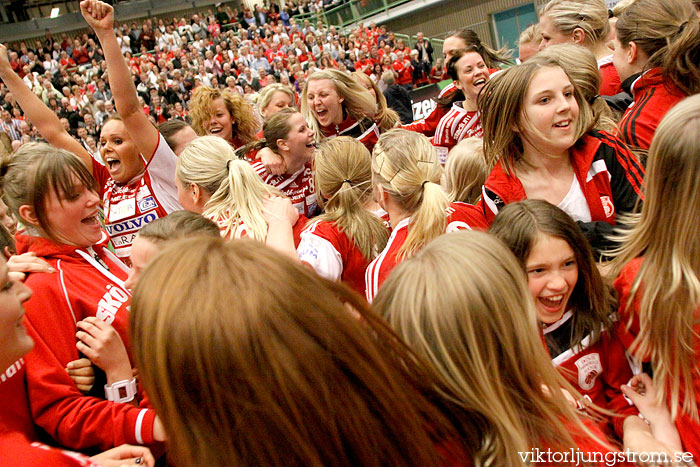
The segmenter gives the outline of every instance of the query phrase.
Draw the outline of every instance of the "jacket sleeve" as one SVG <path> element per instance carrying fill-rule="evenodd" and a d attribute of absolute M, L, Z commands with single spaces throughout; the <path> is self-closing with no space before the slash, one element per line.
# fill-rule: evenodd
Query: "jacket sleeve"
<path fill-rule="evenodd" d="M 623 428 L 624 419 L 629 416 L 637 415 L 639 412 L 635 405 L 626 398 L 621 391 L 620 386 L 623 384 L 629 384 L 630 380 L 633 376 L 632 370 L 628 361 L 624 346 L 615 334 L 611 335 L 604 334 L 601 338 L 603 341 L 606 368 L 603 374 L 605 396 L 608 403 L 608 409 L 620 416 L 618 417 L 611 417 L 612 424 L 619 439 L 623 439 Z"/>
<path fill-rule="evenodd" d="M 128 404 L 121 404 L 83 395 L 75 386 L 65 370 L 66 363 L 79 357 L 75 342 L 75 323 L 64 296 L 60 295 L 60 289 L 45 283 L 26 305 L 26 322 L 28 331 L 35 343 L 34 349 L 25 357 L 28 398 L 34 422 L 44 430 L 59 444 L 70 449 L 83 450 L 94 448 L 105 450 L 125 443 L 136 444 L 153 444 L 153 425 L 156 413 L 152 410 L 134 407 Z"/>
<path fill-rule="evenodd" d="M 449 108 L 443 108 L 439 106 L 435 106 L 428 116 L 422 119 L 406 125 L 402 125 L 402 128 L 408 130 L 424 134 L 425 136 L 429 137 L 433 136 L 442 117 L 448 112 Z"/>
<path fill-rule="evenodd" d="M 645 170 L 633 152 L 619 139 L 605 132 L 600 132 L 604 152 L 603 155 L 611 177 L 610 182 L 614 206 L 617 214 L 634 212 L 638 204 L 640 208 L 643 195 L 642 189 Z"/>

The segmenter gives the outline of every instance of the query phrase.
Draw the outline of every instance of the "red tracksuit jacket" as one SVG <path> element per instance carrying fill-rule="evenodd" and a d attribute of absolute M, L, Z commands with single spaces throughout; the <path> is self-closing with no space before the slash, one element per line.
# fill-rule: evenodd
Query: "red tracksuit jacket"
<path fill-rule="evenodd" d="M 619 123 L 619 137 L 633 149 L 639 149 L 648 150 L 655 131 L 661 120 L 672 107 L 687 96 L 668 79 L 664 79 L 660 68 L 653 68 L 643 74 L 632 83 L 632 91 L 634 100 L 623 116 Z"/>
<path fill-rule="evenodd" d="M 80 358 L 76 345 L 76 323 L 89 316 L 95 316 L 114 326 L 129 352 L 128 319 L 129 292 L 123 286 L 128 270 L 119 259 L 105 248 L 107 237 L 103 235 L 104 242 L 94 246 L 93 251 L 108 268 L 101 266 L 87 249 L 58 244 L 44 238 L 17 234 L 17 253 L 32 252 L 49 263 L 57 272 L 51 273 L 31 273 L 25 282 L 34 292 L 33 297 L 24 304 L 28 331 L 35 343 L 34 349 L 25 356 L 28 398 L 34 422 L 59 444 L 70 449 L 83 450 L 94 448 L 105 450 L 125 443 L 136 444 L 153 444 L 153 426 L 155 415 L 154 410 L 115 403 L 84 395 L 77 389 L 65 370 L 67 363 Z"/>
<path fill-rule="evenodd" d="M 637 158 L 619 139 L 605 132 L 592 131 L 581 138 L 570 150 L 571 161 L 578 181 L 588 202 L 592 222 L 580 224 L 585 233 L 601 231 L 607 233 L 612 230 L 609 226 L 616 224 L 616 214 L 633 212 L 638 200 L 643 200 L 642 185 L 645 171 Z M 483 187 L 483 195 L 480 204 L 483 209 L 486 220 L 490 224 L 501 208 L 507 204 L 520 201 L 527 198 L 523 185 L 517 177 L 506 174 L 503 164 L 499 161 L 488 177 Z M 595 249 L 596 245 L 595 234 L 587 235 Z"/>
<path fill-rule="evenodd" d="M 301 235 L 301 241 L 298 246 L 298 255 L 301 261 L 313 267 L 316 272 L 323 277 L 336 281 L 340 280 L 361 294 L 365 293 L 365 282 L 364 275 L 371 258 L 364 257 L 361 251 L 357 246 L 344 232 L 340 231 L 335 222 L 321 221 L 311 221 Z"/>
<path fill-rule="evenodd" d="M 428 116 L 423 119 L 402 126 L 402 128 L 424 134 L 426 136 L 431 137 L 434 135 L 440 121 L 447 113 L 451 109 L 439 106 L 435 106 Z M 443 89 L 439 94 L 438 99 L 448 96 L 458 91 L 454 83 L 452 83 Z"/>
<path fill-rule="evenodd" d="M 338 136 L 350 136 L 364 144 L 370 152 L 371 152 L 380 135 L 380 130 L 376 123 L 369 118 L 365 118 L 359 121 L 348 117 L 338 125 L 333 125 L 326 127 L 320 127 L 325 138 L 332 138 Z"/>

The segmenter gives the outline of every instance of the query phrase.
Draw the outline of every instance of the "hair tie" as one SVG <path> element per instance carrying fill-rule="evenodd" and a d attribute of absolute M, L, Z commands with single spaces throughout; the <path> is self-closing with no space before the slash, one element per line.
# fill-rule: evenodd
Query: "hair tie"
<path fill-rule="evenodd" d="M 588 99 L 588 103 L 592 106 L 595 101 L 597 101 L 595 100 L 601 96 L 598 94 Z"/>
<path fill-rule="evenodd" d="M 608 19 L 614 18 L 615 16 L 615 15 L 612 9 L 608 9 Z"/>
<path fill-rule="evenodd" d="M 233 160 L 234 159 L 228 159 L 226 164 L 226 168 L 227 172 L 230 171 L 230 167 L 231 163 Z"/>
<path fill-rule="evenodd" d="M 683 32 L 684 29 L 686 25 L 687 25 L 689 21 L 685 21 L 679 26 L 678 31 L 679 33 Z"/>
<path fill-rule="evenodd" d="M 425 184 L 429 183 L 430 181 L 428 180 L 426 180 L 422 182 L 421 187 L 424 188 Z"/>
<path fill-rule="evenodd" d="M 347 179 L 344 179 L 341 184 L 343 183 L 347 183 L 351 185 L 352 187 L 352 183 L 351 180 Z"/>

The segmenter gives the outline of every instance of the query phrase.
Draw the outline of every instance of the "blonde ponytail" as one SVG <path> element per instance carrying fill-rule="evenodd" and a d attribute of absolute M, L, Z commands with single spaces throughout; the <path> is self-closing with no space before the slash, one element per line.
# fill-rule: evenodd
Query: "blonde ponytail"
<path fill-rule="evenodd" d="M 383 250 L 389 233 L 380 218 L 370 212 L 364 206 L 372 196 L 371 171 L 371 155 L 364 145 L 353 138 L 344 136 L 331 139 L 321 144 L 315 156 L 315 185 L 320 193 L 319 204 L 325 209 L 325 213 L 316 219 L 324 221 L 334 222 L 340 231 L 346 234 L 367 259 L 373 259 L 377 251 Z"/>
<path fill-rule="evenodd" d="M 224 227 L 223 235 L 230 238 L 241 237 L 241 222 L 245 224 L 248 236 L 257 240 L 264 241 L 267 233 L 267 224 L 263 216 L 262 203 L 263 197 L 270 194 L 280 194 L 277 190 L 265 184 L 246 161 L 237 159 L 233 150 L 223 139 L 215 136 L 203 136 L 190 143 L 178 158 L 176 175 L 182 184 L 194 183 L 211 195 L 204 207 L 203 216 L 217 220 Z"/>
<path fill-rule="evenodd" d="M 449 205 L 449 199 L 440 186 L 442 171 L 435 149 L 426 137 L 421 134 L 401 129 L 393 129 L 382 135 L 374 149 L 372 167 L 377 182 L 411 217 L 407 239 L 399 250 L 402 258 L 410 257 L 433 239 L 444 233 L 446 226 L 446 210 Z"/>

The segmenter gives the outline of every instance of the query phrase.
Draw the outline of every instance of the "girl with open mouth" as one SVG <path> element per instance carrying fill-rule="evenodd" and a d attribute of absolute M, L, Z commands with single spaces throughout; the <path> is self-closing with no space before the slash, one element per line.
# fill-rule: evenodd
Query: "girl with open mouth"
<path fill-rule="evenodd" d="M 377 111 L 376 100 L 365 88 L 349 76 L 337 70 L 329 69 L 315 72 L 308 78 L 301 97 L 301 113 L 307 120 L 317 142 L 337 136 L 350 136 L 360 141 L 371 151 L 379 136 L 380 129 L 374 119 Z"/>
<path fill-rule="evenodd" d="M 157 129 L 153 126 L 140 107 L 135 87 L 113 30 L 114 16 L 112 7 L 102 2 L 88 1 L 81 6 L 84 18 L 95 31 L 105 54 L 110 83 L 119 116 L 109 118 L 104 124 L 100 135 L 101 154 L 104 164 L 94 159 L 81 143 L 72 137 L 63 127 L 58 118 L 24 83 L 11 69 L 5 58 L 5 48 L 0 44 L 0 76 L 16 98 L 27 116 L 37 127 L 44 138 L 54 146 L 72 152 L 80 158 L 96 180 L 104 211 L 104 223 L 117 255 L 128 264 L 131 244 L 140 227 L 149 221 L 180 209 L 174 178 L 176 156 Z M 178 132 L 178 136 L 192 139 L 195 135 L 191 128 L 185 127 Z"/>
<path fill-rule="evenodd" d="M 575 222 L 562 210 L 545 201 L 532 199 L 511 204 L 503 208 L 488 231 L 504 242 L 515 255 L 527 276 L 528 287 L 534 302 L 544 341 L 553 363 L 577 390 L 594 404 L 621 416 L 617 417 L 604 417 L 600 427 L 612 440 L 623 440 L 633 450 L 639 448 L 643 439 L 652 434 L 650 426 L 637 424 L 639 410 L 625 399 L 620 387 L 629 383 L 634 374 L 617 330 L 616 304 L 611 285 L 603 280 L 595 263 L 591 249 Z M 675 430 L 671 423 L 666 429 Z M 655 434 L 660 427 L 654 427 Z"/>
<path fill-rule="evenodd" d="M 567 73 L 553 57 L 535 56 L 524 63 L 501 72 L 490 80 L 482 91 L 479 101 L 483 130 L 484 151 L 488 164 L 494 168 L 485 181 L 481 205 L 489 224 L 504 205 L 526 199 L 543 199 L 563 209 L 580 225 L 596 252 L 601 253 L 610 249 L 611 243 L 605 235 L 611 233 L 620 214 L 633 212 L 638 201 L 644 198 L 641 189 L 644 170 L 636 156 L 614 135 L 594 129 L 596 122 L 592 108 L 585 99 L 580 88 L 574 84 Z"/>
<path fill-rule="evenodd" d="M 479 94 L 490 78 L 490 73 L 483 58 L 476 47 L 471 46 L 464 49 L 457 50 L 447 63 L 447 74 L 453 79 L 458 92 L 453 93 L 446 99 L 439 101 L 438 105 L 451 105 L 450 109 L 440 121 L 432 140 L 434 145 L 445 148 L 449 150 L 462 140 L 469 137 L 481 137 L 483 133 L 477 101 Z"/>

